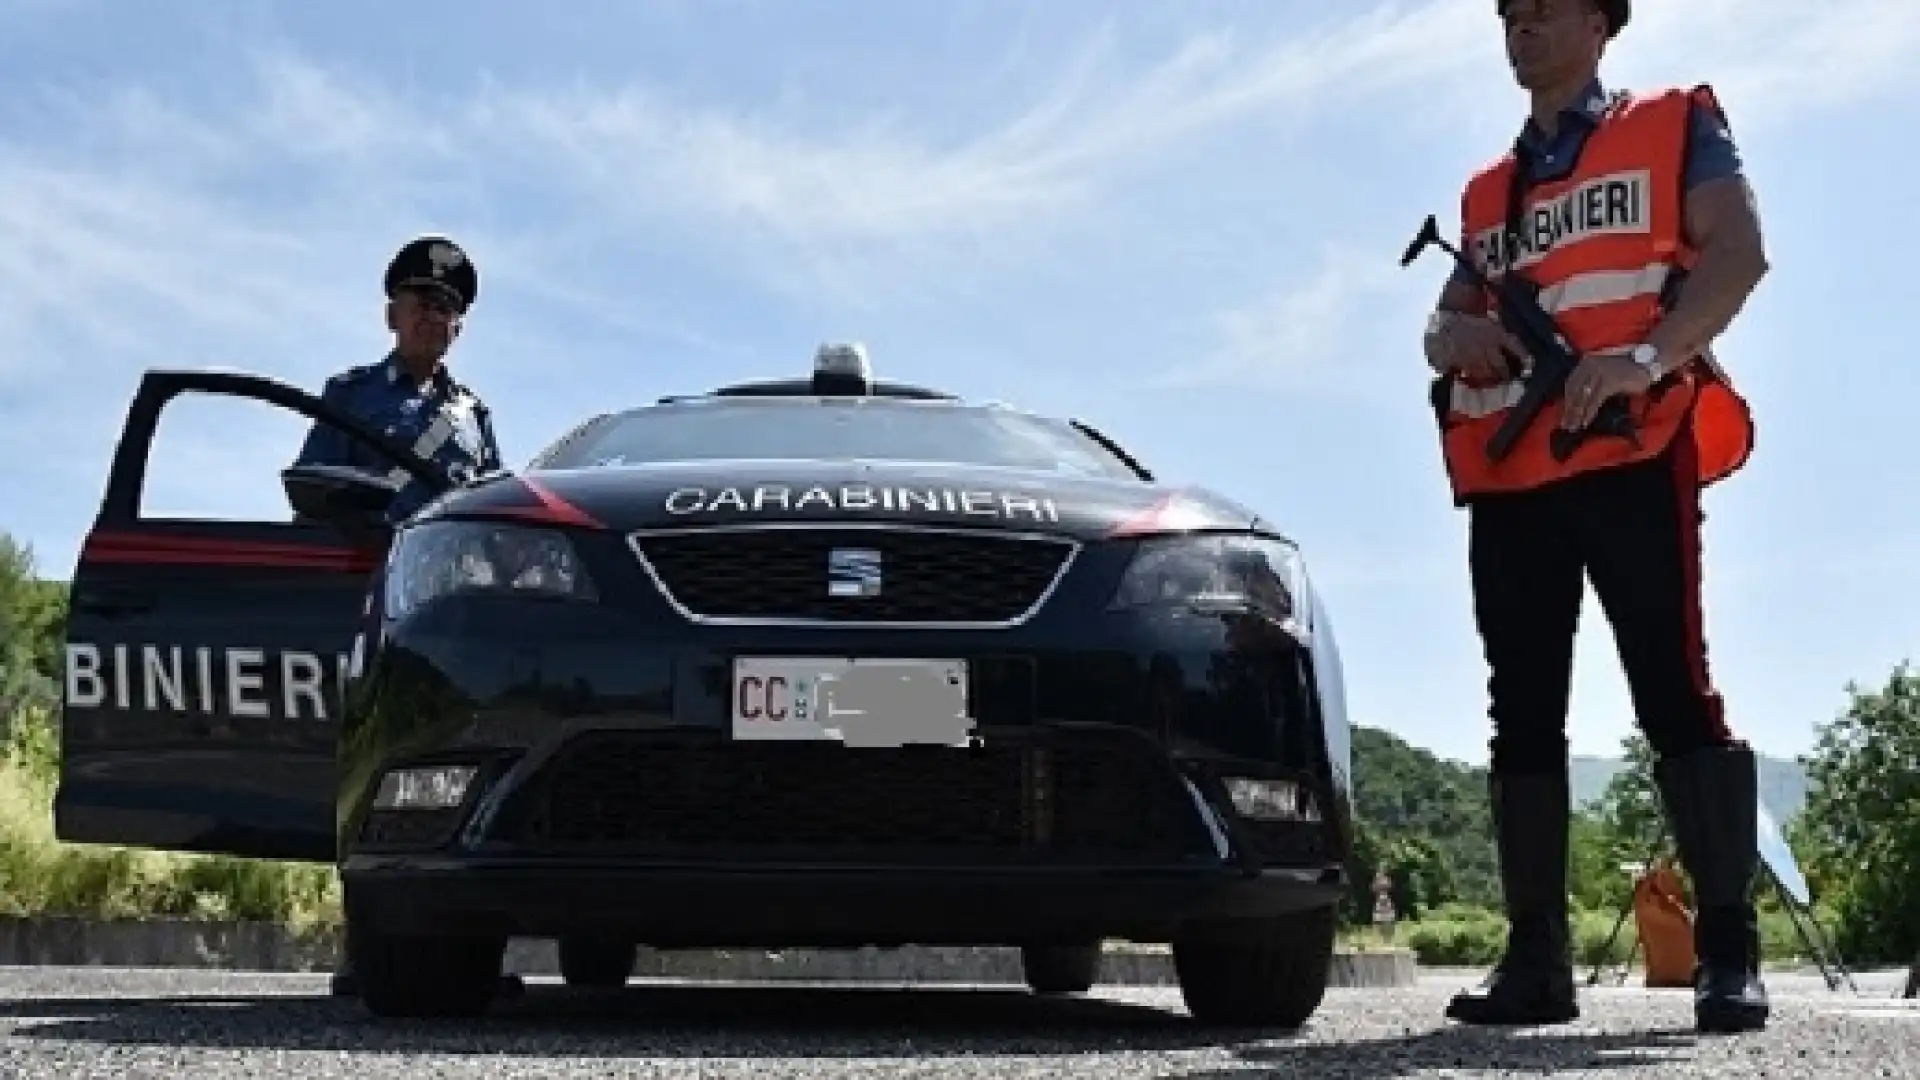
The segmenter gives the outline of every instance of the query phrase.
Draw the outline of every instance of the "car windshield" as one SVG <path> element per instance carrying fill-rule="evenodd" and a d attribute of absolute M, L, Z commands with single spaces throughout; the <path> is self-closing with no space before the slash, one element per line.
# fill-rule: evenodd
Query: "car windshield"
<path fill-rule="evenodd" d="M 566 468 L 712 460 L 878 460 L 914 463 L 943 463 L 1028 469 L 1098 477 L 1139 479 L 1126 463 L 1069 424 L 995 407 L 885 400 L 747 399 L 668 405 L 617 414 L 542 456 L 541 467 Z"/>

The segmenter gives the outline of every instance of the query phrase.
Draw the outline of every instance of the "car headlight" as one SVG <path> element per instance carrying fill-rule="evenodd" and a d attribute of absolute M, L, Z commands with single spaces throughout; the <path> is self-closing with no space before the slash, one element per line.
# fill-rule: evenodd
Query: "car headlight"
<path fill-rule="evenodd" d="M 402 617 L 439 598 L 461 594 L 485 593 L 581 601 L 597 601 L 597 590 L 573 546 L 564 534 L 552 530 L 486 522 L 444 520 L 425 523 L 402 532 L 394 544 L 385 581 L 385 608 L 389 617 Z"/>
<path fill-rule="evenodd" d="M 1202 534 L 1153 538 L 1143 541 L 1108 606 L 1113 611 L 1164 608 L 1204 615 L 1240 614 L 1257 616 L 1276 625 L 1304 644 L 1310 633 L 1306 571 L 1298 549 L 1282 539 L 1248 534 Z"/>

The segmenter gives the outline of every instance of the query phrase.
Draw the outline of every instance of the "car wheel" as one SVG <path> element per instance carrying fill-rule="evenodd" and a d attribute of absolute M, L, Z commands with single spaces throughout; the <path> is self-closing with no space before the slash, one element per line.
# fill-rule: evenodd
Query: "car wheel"
<path fill-rule="evenodd" d="M 1089 945 L 1033 945 L 1022 947 L 1021 954 L 1024 978 L 1030 989 L 1039 994 L 1065 994 L 1086 992 L 1097 982 L 1102 956 L 1102 943 L 1096 942 Z"/>
<path fill-rule="evenodd" d="M 558 966 L 564 982 L 569 986 L 593 989 L 616 989 L 624 986 L 630 976 L 637 957 L 636 944 L 594 939 L 569 938 L 558 941 Z"/>
<path fill-rule="evenodd" d="M 1191 1015 L 1203 1024 L 1296 1028 L 1304 1024 L 1321 1004 L 1328 984 L 1337 932 L 1337 914 L 1332 906 L 1284 916 L 1204 924 L 1183 932 L 1173 943 L 1173 959 L 1182 996 Z"/>
<path fill-rule="evenodd" d="M 484 1013 L 498 992 L 505 939 L 443 936 L 403 936 L 378 933 L 363 926 L 353 926 L 348 941 L 363 1004 L 375 1016 L 401 1018 L 470 1018 Z"/>

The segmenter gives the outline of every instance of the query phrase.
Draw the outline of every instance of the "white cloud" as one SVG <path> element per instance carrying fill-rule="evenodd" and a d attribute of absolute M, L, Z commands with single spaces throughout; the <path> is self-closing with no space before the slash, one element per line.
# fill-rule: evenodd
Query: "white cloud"
<path fill-rule="evenodd" d="M 476 113 L 479 129 L 520 152 L 548 159 L 557 151 L 578 180 L 614 205 L 647 214 L 690 211 L 799 244 L 875 243 L 905 247 L 942 237 L 1024 227 L 1092 195 L 1118 169 L 1176 151 L 1184 141 L 1274 109 L 1300 115 L 1329 100 L 1402 85 L 1476 62 L 1473 28 L 1456 17 L 1469 0 L 1439 0 L 1406 11 L 1392 4 L 1309 37 L 1244 47 L 1228 32 L 1198 34 L 1146 69 L 1115 68 L 1111 36 L 1102 35 L 1058 62 L 1062 71 L 1049 94 L 991 130 L 939 140 L 905 117 L 887 116 L 841 130 L 820 130 L 801 121 L 672 104 L 651 91 L 634 87 L 615 94 L 514 94 L 510 100 L 487 100 Z"/>
<path fill-rule="evenodd" d="M 138 174 L 114 174 L 15 155 L 0 155 L 0 228 L 9 239 L 0 249 L 0 323 L 9 329 L 8 349 L 0 357 L 0 376 L 18 378 L 30 371 L 52 373 L 90 351 L 146 353 L 153 329 L 186 327 L 212 335 L 267 331 L 292 319 L 326 319 L 329 313 L 301 278 L 311 271 L 315 244 L 290 228 L 280 229 L 223 214 L 217 203 L 190 191 L 145 183 Z"/>
<path fill-rule="evenodd" d="M 296 55 L 256 54 L 254 62 L 261 88 L 260 99 L 247 110 L 246 130 L 263 144 L 289 156 L 319 160 L 330 168 L 374 162 L 391 167 L 385 155 L 404 154 L 416 170 L 424 161 L 451 156 L 455 145 L 450 132 L 429 122 L 425 112 L 384 96 L 385 87 L 349 79 L 345 73 L 326 70 Z"/>
<path fill-rule="evenodd" d="M 1842 107 L 1887 92 L 1911 100 L 1920 84 L 1912 61 L 1920 42 L 1920 7 L 1909 0 L 1825 0 L 1814 4 L 1774 0 L 1758 3 L 1735 0 L 1693 0 L 1685 4 L 1640 5 L 1628 36 L 1621 39 L 1609 64 L 1614 77 L 1628 81 L 1713 82 L 1734 111 L 1736 131 L 1783 126 L 1814 112 Z"/>
<path fill-rule="evenodd" d="M 1290 281 L 1267 296 L 1214 316 L 1212 332 L 1218 343 L 1212 351 L 1186 363 L 1173 365 L 1143 380 L 1148 388 L 1175 389 L 1233 386 L 1253 389 L 1373 397 L 1382 381 L 1404 377 L 1409 349 L 1380 349 L 1375 331 L 1381 323 L 1406 321 L 1388 317 L 1398 309 L 1416 317 L 1415 307 L 1431 300 L 1426 277 L 1411 287 L 1406 272 L 1379 252 L 1360 248 L 1327 248 L 1304 281 Z"/>

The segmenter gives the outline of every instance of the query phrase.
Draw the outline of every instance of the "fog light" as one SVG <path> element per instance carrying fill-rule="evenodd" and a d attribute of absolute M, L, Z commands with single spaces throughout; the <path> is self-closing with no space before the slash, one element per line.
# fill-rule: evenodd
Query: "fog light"
<path fill-rule="evenodd" d="M 431 810 L 456 808 L 461 805 L 477 768 L 470 765 L 443 765 L 394 770 L 383 777 L 374 799 L 374 808 L 385 810 L 425 809 Z"/>
<path fill-rule="evenodd" d="M 1227 777 L 1223 781 L 1235 812 L 1242 817 L 1263 821 L 1319 822 L 1320 818 L 1315 801 L 1309 791 L 1295 781 L 1236 777 Z"/>

